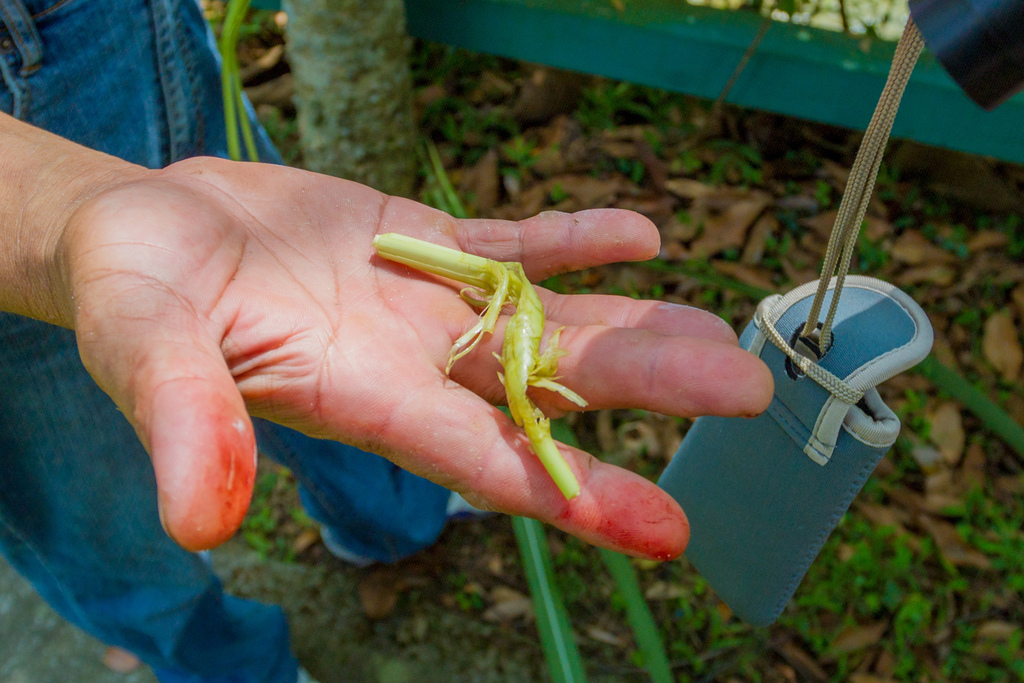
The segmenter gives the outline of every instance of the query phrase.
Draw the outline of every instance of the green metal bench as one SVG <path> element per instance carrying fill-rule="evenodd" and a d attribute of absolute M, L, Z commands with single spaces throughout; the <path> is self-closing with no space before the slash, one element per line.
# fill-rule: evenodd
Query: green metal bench
<path fill-rule="evenodd" d="M 408 30 L 412 36 L 463 48 L 641 84 L 712 99 L 718 96 L 757 33 L 763 19 L 753 12 L 718 10 L 692 6 L 679 0 L 406 0 Z M 729 93 L 729 103 L 859 130 L 866 128 L 888 72 L 895 44 L 877 40 L 866 41 L 835 32 L 778 22 L 773 24 Z M 926 51 L 916 68 L 894 127 L 893 136 L 1024 164 L 1024 95 L 1013 98 L 993 112 L 986 112 L 972 102 Z M 255 0 L 254 7 L 278 8 L 279 0 Z"/>

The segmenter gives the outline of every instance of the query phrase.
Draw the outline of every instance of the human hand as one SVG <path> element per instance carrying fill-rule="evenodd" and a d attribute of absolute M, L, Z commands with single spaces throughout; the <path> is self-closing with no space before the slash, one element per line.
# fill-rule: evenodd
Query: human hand
<path fill-rule="evenodd" d="M 358 184 L 282 167 L 197 158 L 107 185 L 75 210 L 60 237 L 55 277 L 60 322 L 75 327 L 84 364 L 129 418 L 153 459 L 164 528 L 187 549 L 209 548 L 229 538 L 245 515 L 255 474 L 255 443 L 249 415 L 264 417 L 316 437 L 336 439 L 385 456 L 406 469 L 459 491 L 477 506 L 541 519 L 596 545 L 663 560 L 681 553 L 689 536 L 685 516 L 673 499 L 644 478 L 563 445 L 561 449 L 582 486 L 580 496 L 566 502 L 531 451 L 521 430 L 492 404 L 504 400 L 492 351 L 499 350 L 503 327 L 444 375 L 451 343 L 476 322 L 477 312 L 459 297 L 458 286 L 376 258 L 371 242 L 376 233 L 398 232 L 499 260 L 521 261 L 532 279 L 609 262 L 650 258 L 658 252 L 655 226 L 637 214 L 613 210 L 541 215 L 519 223 L 491 220 L 460 221 L 409 200 L 390 198 Z M 772 393 L 770 374 L 758 359 L 736 347 L 734 332 L 716 316 L 689 308 L 608 296 L 562 296 L 540 289 L 551 331 L 565 325 L 560 344 L 571 352 L 560 362 L 561 381 L 588 400 L 592 409 L 634 407 L 675 415 L 753 415 L 765 408 Z M 553 392 L 534 390 L 533 400 L 551 414 L 574 408 Z"/>

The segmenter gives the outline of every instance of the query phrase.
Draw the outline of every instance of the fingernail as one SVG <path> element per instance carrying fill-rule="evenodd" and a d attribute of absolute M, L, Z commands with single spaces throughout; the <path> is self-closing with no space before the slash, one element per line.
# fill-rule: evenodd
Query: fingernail
<path fill-rule="evenodd" d="M 669 313 L 675 313 L 689 311 L 707 312 L 702 309 L 689 305 L 670 302 L 661 302 L 657 308 Z"/>
<path fill-rule="evenodd" d="M 168 536 L 173 538 L 168 528 L 165 518 L 164 507 L 162 501 L 158 501 L 158 515 L 161 526 L 165 532 Z"/>
<path fill-rule="evenodd" d="M 730 323 L 719 316 L 705 309 L 689 305 L 670 302 L 661 302 L 657 308 L 669 314 L 692 313 L 699 313 L 710 317 L 718 324 L 731 329 Z"/>

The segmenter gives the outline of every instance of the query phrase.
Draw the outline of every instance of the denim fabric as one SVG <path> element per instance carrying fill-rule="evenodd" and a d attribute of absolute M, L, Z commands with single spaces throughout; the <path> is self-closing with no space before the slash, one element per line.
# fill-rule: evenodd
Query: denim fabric
<path fill-rule="evenodd" d="M 157 515 L 155 483 L 148 457 L 129 424 L 81 366 L 72 332 L 17 316 L 0 315 L 0 551 L 64 617 L 104 641 L 134 651 L 155 670 L 162 681 L 287 682 L 296 680 L 296 664 L 288 647 L 286 621 L 278 608 L 224 596 L 219 582 L 200 558 L 177 547 L 163 532 Z M 0 0 L 0 108 L 30 123 L 96 149 L 154 168 L 197 154 L 226 156 L 218 62 L 209 30 L 194 0 Z M 333 536 L 355 553 L 383 561 L 394 561 L 434 542 L 443 527 L 448 491 L 410 474 L 380 458 L 340 444 L 314 440 L 270 423 L 255 421 L 261 451 L 289 466 L 299 478 L 310 514 L 330 527 Z M 257 131 L 263 160 L 280 161 L 264 133 Z"/>

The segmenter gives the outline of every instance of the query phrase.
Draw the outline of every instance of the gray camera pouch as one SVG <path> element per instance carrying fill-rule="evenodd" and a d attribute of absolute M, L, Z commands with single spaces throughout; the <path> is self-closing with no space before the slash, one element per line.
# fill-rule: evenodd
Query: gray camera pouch
<path fill-rule="evenodd" d="M 767 625 L 775 621 L 795 592 L 807 570 L 881 458 L 895 442 L 900 430 L 899 420 L 874 387 L 921 361 L 929 353 L 934 335 L 924 311 L 903 292 L 884 282 L 867 277 L 849 276 L 836 310 L 831 347 L 818 364 L 853 390 L 842 397 L 805 374 L 765 334 L 767 322 L 792 345 L 808 314 L 818 282 L 808 283 L 783 296 L 765 298 L 739 344 L 762 359 L 773 372 L 776 392 L 767 411 L 754 419 L 707 417 L 697 419 L 658 484 L 679 502 L 691 522 L 691 539 L 685 555 L 738 617 L 754 625 Z"/>

